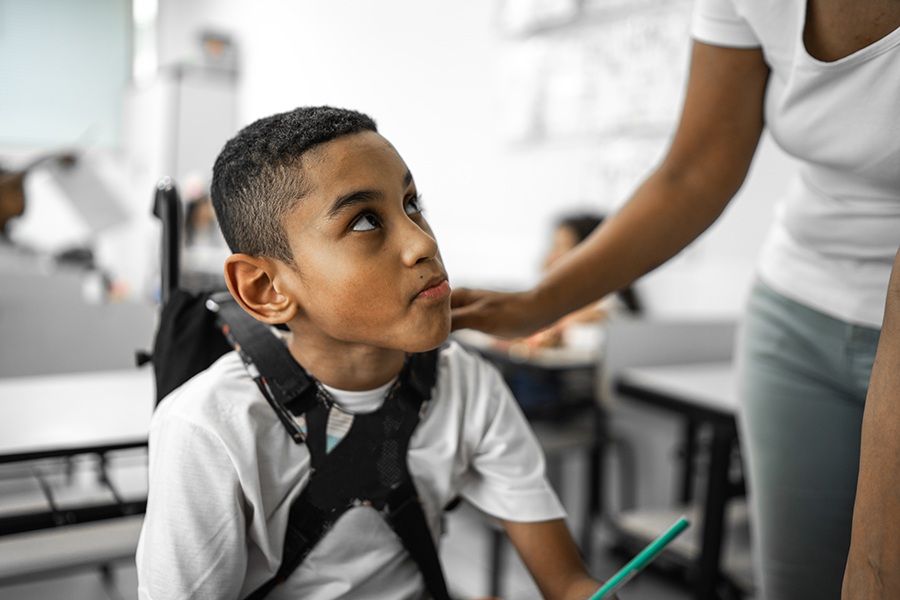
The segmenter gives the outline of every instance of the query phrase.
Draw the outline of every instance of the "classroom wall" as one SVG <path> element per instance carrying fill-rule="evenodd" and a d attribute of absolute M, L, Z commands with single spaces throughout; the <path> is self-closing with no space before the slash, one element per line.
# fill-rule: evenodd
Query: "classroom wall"
<path fill-rule="evenodd" d="M 237 41 L 241 74 L 238 86 L 238 125 L 297 105 L 326 103 L 357 108 L 374 115 L 384 135 L 396 145 L 414 173 L 454 285 L 477 285 L 518 288 L 535 281 L 554 217 L 571 208 L 616 209 L 666 150 L 674 123 L 658 123 L 630 145 L 614 134 L 522 144 L 509 136 L 509 68 L 530 51 L 527 44 L 552 45 L 560 36 L 526 40 L 505 33 L 499 22 L 503 3 L 475 0 L 428 4 L 407 0 L 316 2 L 309 0 L 265 0 L 251 4 L 234 0 L 160 0 L 158 22 L 160 65 L 197 60 L 199 32 L 210 29 L 231 33 Z M 642 283 L 650 310 L 660 314 L 738 314 L 752 280 L 753 260 L 772 214 L 775 199 L 791 171 L 791 163 L 766 140 L 753 168 L 754 175 L 732 207 L 705 236 Z M 647 72 L 672 78 L 669 113 L 677 116 L 689 42 L 685 37 L 683 54 L 661 57 L 637 50 L 636 60 L 661 60 Z M 654 5 L 675 5 L 676 27 L 685 27 L 691 2 L 642 3 L 649 16 Z M 595 23 L 600 35 L 612 35 L 620 28 L 635 27 L 636 14 L 610 24 Z"/>

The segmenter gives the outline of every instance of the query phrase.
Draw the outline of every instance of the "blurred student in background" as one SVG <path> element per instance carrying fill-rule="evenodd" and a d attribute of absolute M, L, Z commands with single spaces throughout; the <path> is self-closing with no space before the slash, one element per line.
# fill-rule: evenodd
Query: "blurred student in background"
<path fill-rule="evenodd" d="M 22 214 L 25 206 L 23 183 L 25 173 L 7 171 L 0 167 L 0 239 L 5 239 L 7 235 L 6 227 L 9 220 Z"/>
<path fill-rule="evenodd" d="M 61 164 L 69 166 L 76 162 L 76 156 L 69 152 L 55 152 L 48 154 L 42 155 L 34 159 L 25 166 L 14 170 L 0 166 L 0 241 L 8 238 L 7 225 L 11 219 L 22 215 L 26 209 L 24 186 L 24 181 L 29 171 L 48 161 L 57 160 Z"/>
<path fill-rule="evenodd" d="M 529 337 L 510 341 L 498 339 L 493 342 L 494 347 L 506 351 L 521 360 L 525 360 L 534 353 L 546 348 L 567 348 L 582 351 L 598 351 L 602 345 L 604 323 L 617 318 L 639 316 L 644 309 L 635 290 L 629 286 L 594 303 L 563 317 L 559 321 Z M 524 409 L 528 410 L 556 405 L 561 398 L 579 393 L 591 393 L 591 383 L 579 389 L 573 383 L 560 373 L 554 371 L 536 370 L 527 368 L 516 369 L 507 365 L 502 370 L 514 395 Z M 544 258 L 542 267 L 544 272 L 548 271 L 594 231 L 602 222 L 604 217 L 595 213 L 572 213 L 558 219 L 551 235 L 550 246 Z"/>
<path fill-rule="evenodd" d="M 643 311 L 643 306 L 633 286 L 628 286 L 594 303 L 567 315 L 549 327 L 528 338 L 530 342 L 543 347 L 554 347 L 564 345 L 566 332 L 580 325 L 601 323 L 619 316 L 639 316 Z M 552 234 L 551 245 L 544 259 L 543 270 L 546 273 L 566 255 L 591 234 L 603 222 L 604 217 L 595 213 L 579 213 L 564 216 L 558 220 Z"/>

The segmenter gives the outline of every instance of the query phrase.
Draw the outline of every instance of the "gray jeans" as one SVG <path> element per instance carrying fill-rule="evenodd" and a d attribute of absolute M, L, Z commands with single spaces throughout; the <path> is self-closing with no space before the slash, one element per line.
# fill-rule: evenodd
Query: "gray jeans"
<path fill-rule="evenodd" d="M 742 442 L 749 471 L 749 490 L 754 508 L 753 531 L 758 550 L 761 591 L 757 596 L 766 600 L 839 599 L 850 539 L 852 513 L 858 473 L 861 420 L 880 330 L 848 324 L 785 298 L 759 282 L 752 293 L 743 340 L 741 390 L 744 405 L 741 423 Z"/>

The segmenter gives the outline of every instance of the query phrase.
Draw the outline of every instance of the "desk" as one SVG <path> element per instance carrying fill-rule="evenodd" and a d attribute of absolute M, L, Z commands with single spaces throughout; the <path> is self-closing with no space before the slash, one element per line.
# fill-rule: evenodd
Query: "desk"
<path fill-rule="evenodd" d="M 563 347 L 534 348 L 524 352 L 517 352 L 514 346 L 510 349 L 501 349 L 498 345 L 498 338 L 475 330 L 466 329 L 453 332 L 451 337 L 462 344 L 475 350 L 491 360 L 506 364 L 518 366 L 530 366 L 550 370 L 596 369 L 601 354 L 599 349 Z"/>
<path fill-rule="evenodd" d="M 551 393 L 533 403 L 526 397 L 518 397 L 519 403 L 529 420 L 543 420 L 559 418 L 569 414 L 574 410 L 584 409 L 599 410 L 594 398 L 596 383 L 595 378 L 600 362 L 601 353 L 599 348 L 556 347 L 552 348 L 530 347 L 523 343 L 512 344 L 478 331 L 466 329 L 454 332 L 451 337 L 467 348 L 481 355 L 496 367 L 513 390 L 529 383 L 549 384 Z M 533 375 L 544 381 L 516 382 L 515 376 L 523 373 Z"/>
<path fill-rule="evenodd" d="M 150 419 L 155 403 L 155 384 L 152 368 L 41 376 L 0 378 L 0 463 L 146 445 Z"/>
<path fill-rule="evenodd" d="M 737 444 L 736 417 L 738 406 L 734 369 L 731 363 L 697 363 L 671 366 L 628 368 L 616 374 L 615 390 L 620 395 L 684 415 L 689 421 L 688 455 L 686 479 L 692 477 L 690 472 L 693 431 L 697 423 L 708 423 L 713 430 L 706 490 L 702 512 L 703 516 L 700 537 L 700 554 L 697 566 L 696 599 L 709 600 L 717 597 L 716 587 L 719 581 L 726 505 L 730 498 L 742 493 L 742 487 L 732 484 L 729 478 L 732 448 Z"/>
<path fill-rule="evenodd" d="M 21 495 L 25 489 L 38 490 L 47 498 L 44 504 L 22 505 L 26 510 L 1 510 L 10 516 L 0 516 L 0 535 L 18 533 L 65 524 L 81 523 L 143 512 L 147 500 L 114 490 L 105 460 L 106 452 L 146 446 L 151 414 L 155 404 L 155 385 L 152 368 L 111 371 L 43 376 L 0 378 L 0 464 L 15 481 L 7 486 Z M 89 501 L 81 502 L 53 496 L 51 483 L 34 464 L 51 459 L 67 461 L 73 456 L 99 454 L 100 482 L 108 488 L 105 501 L 94 490 Z"/>
<path fill-rule="evenodd" d="M 598 368 L 601 354 L 599 348 L 546 347 L 531 347 L 523 343 L 510 343 L 475 330 L 461 330 L 453 333 L 451 337 L 465 347 L 478 353 L 498 368 L 511 388 L 521 387 L 521 382 L 514 381 L 517 375 L 530 374 L 543 381 L 532 382 L 547 384 L 551 389 L 550 398 L 540 398 L 535 404 L 530 397 L 517 397 L 523 410 L 530 419 L 543 420 L 560 416 L 576 408 L 594 408 L 595 375 Z M 559 397 L 559 389 L 566 391 L 564 399 Z"/>

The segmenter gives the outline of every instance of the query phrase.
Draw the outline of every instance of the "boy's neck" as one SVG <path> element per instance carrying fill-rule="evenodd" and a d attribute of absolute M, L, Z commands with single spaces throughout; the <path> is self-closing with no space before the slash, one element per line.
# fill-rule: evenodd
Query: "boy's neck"
<path fill-rule="evenodd" d="M 292 331 L 287 337 L 289 350 L 296 360 L 320 382 L 334 388 L 351 391 L 363 391 L 376 388 L 387 383 L 402 371 L 407 352 L 362 344 L 343 343 L 331 339 L 326 343 Z"/>

